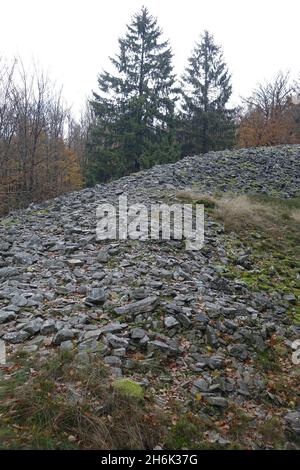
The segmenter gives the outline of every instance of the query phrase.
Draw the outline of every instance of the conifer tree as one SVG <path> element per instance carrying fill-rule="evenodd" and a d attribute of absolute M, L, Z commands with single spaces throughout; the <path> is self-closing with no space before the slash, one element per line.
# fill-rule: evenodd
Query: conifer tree
<path fill-rule="evenodd" d="M 195 46 L 182 79 L 183 91 L 183 120 L 181 130 L 181 138 L 183 146 L 183 152 L 185 155 L 191 153 L 204 153 L 210 150 L 216 150 L 232 146 L 234 139 L 234 110 L 227 109 L 227 105 L 232 93 L 231 78 L 226 65 L 223 59 L 223 54 L 221 48 L 215 44 L 213 36 L 209 32 L 205 31 L 200 40 Z"/>
<path fill-rule="evenodd" d="M 88 183 L 118 177 L 151 165 L 157 163 L 172 161 L 179 157 L 179 152 L 175 143 L 173 123 L 176 91 L 172 63 L 172 53 L 168 41 L 161 41 L 162 33 L 155 20 L 144 6 L 133 18 L 131 24 L 127 26 L 127 30 L 125 36 L 119 39 L 119 52 L 115 57 L 110 59 L 114 67 L 114 74 L 105 71 L 100 74 L 98 80 L 99 92 L 93 94 L 91 104 L 96 120 L 89 145 L 90 163 Z"/>

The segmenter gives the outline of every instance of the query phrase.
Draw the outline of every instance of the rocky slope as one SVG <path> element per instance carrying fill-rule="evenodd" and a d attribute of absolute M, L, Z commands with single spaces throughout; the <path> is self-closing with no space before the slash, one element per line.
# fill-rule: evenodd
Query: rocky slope
<path fill-rule="evenodd" d="M 279 445 L 296 447 L 300 429 L 299 369 L 291 363 L 291 342 L 300 337 L 300 329 L 289 314 L 290 308 L 297 305 L 298 299 L 294 294 L 253 289 L 242 279 L 225 276 L 229 258 L 229 242 L 236 239 L 235 234 L 225 234 L 222 223 L 206 214 L 205 245 L 200 251 L 187 252 L 181 241 L 97 241 L 95 235 L 97 205 L 104 202 L 116 203 L 119 195 L 127 194 L 130 202 L 150 203 L 175 201 L 177 192 L 196 185 L 202 192 L 211 193 L 229 191 L 266 194 L 284 198 L 296 197 L 300 189 L 300 146 L 280 147 L 217 152 L 186 158 L 178 163 L 156 167 L 104 185 L 70 194 L 12 213 L 0 222 L 0 339 L 4 340 L 8 354 L 21 349 L 30 354 L 46 357 L 55 350 L 75 350 L 79 361 L 84 361 L 87 354 L 99 353 L 114 375 L 132 377 L 154 393 L 157 406 L 168 407 L 171 400 L 177 399 L 187 411 L 198 405 L 196 413 L 207 414 L 218 423 L 217 430 L 206 435 L 209 443 L 230 444 L 235 439 L 225 431 L 233 417 L 233 407 L 238 407 L 250 417 L 252 428 L 243 439 L 243 446 L 251 448 L 276 447 L 276 443 L 263 439 L 257 430 L 259 426 L 276 418 L 284 433 Z M 282 361 L 284 371 L 271 378 L 278 387 L 270 386 L 270 377 L 261 365 L 276 350 L 275 362 Z M 242 245 L 238 248 L 230 243 L 241 268 L 252 272 L 255 266 L 247 265 L 248 250 Z M 278 386 L 290 383 L 284 395 Z M 280 357 L 277 339 L 285 353 Z"/>

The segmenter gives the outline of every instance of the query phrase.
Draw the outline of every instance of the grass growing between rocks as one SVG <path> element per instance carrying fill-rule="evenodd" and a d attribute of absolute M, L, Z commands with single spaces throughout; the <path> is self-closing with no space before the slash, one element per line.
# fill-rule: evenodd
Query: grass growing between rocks
<path fill-rule="evenodd" d="M 7 229 L 12 227 L 20 223 L 19 219 L 5 218 L 4 218 L 0 220 L 0 225 Z"/>
<path fill-rule="evenodd" d="M 178 199 L 195 204 L 204 204 L 205 208 L 223 222 L 225 230 L 243 234 L 249 230 L 258 230 L 266 234 L 275 238 L 280 238 L 287 235 L 289 239 L 294 236 L 300 242 L 299 226 L 300 222 L 300 196 L 296 198 L 286 199 L 276 198 L 264 195 L 245 195 L 225 193 L 216 195 L 207 194 L 203 194 L 196 191 L 180 191 L 176 196 Z M 290 232 L 288 235 L 286 231 Z"/>
<path fill-rule="evenodd" d="M 139 449 L 152 449 L 158 445 L 170 450 L 183 449 L 207 449 L 228 448 L 229 442 L 222 445 L 210 439 L 210 432 L 216 432 L 216 427 L 211 419 L 183 409 L 180 402 L 173 401 L 166 407 L 159 407 L 155 402 L 156 393 L 161 391 L 161 384 L 158 390 L 145 392 L 141 386 L 130 378 L 114 379 L 108 374 L 108 370 L 97 355 L 90 353 L 88 361 L 80 362 L 74 353 L 67 352 L 56 354 L 43 360 L 31 357 L 23 353 L 13 356 L 9 365 L 2 367 L 0 379 L 0 449 L 102 449 L 106 450 Z"/>
<path fill-rule="evenodd" d="M 204 204 L 206 213 L 222 223 L 225 230 L 225 238 L 229 263 L 224 266 L 224 276 L 229 278 L 243 280 L 252 290 L 278 293 L 281 297 L 281 303 L 286 304 L 296 324 L 300 324 L 300 197 L 285 199 L 263 195 L 253 195 L 219 194 L 215 196 L 203 194 L 193 191 L 184 191 L 176 194 L 181 201 Z"/>
<path fill-rule="evenodd" d="M 170 450 L 189 449 L 242 449 L 253 448 L 253 436 L 258 424 L 250 408 L 248 414 L 241 408 L 232 404 L 226 409 L 217 409 L 191 397 L 186 402 L 186 391 L 177 389 L 179 381 L 174 379 L 174 374 L 183 381 L 184 373 L 171 367 L 168 381 L 163 386 L 161 373 L 152 376 L 151 386 L 144 389 L 133 375 L 118 379 L 113 378 L 99 356 L 93 353 L 85 356 L 84 361 L 79 359 L 74 353 L 64 352 L 43 359 L 19 353 L 9 358 L 10 363 L 0 369 L 0 449 L 152 449 L 157 446 Z M 285 437 L 282 429 L 271 433 L 267 430 L 272 428 L 271 423 L 260 423 L 259 434 L 256 438 L 260 447 L 282 448 Z M 271 391 L 283 386 L 282 381 L 273 374 L 269 377 Z M 157 399 L 160 395 L 166 399 L 162 405 L 157 404 Z M 287 390 L 276 391 L 286 397 Z M 258 358 L 263 362 L 261 366 L 265 369 L 265 359 Z M 269 408 L 271 403 L 265 402 L 264 406 Z M 286 386 L 290 389 L 290 384 L 286 381 Z M 274 361 L 268 357 L 267 362 Z"/>
<path fill-rule="evenodd" d="M 68 449 L 73 448 L 94 449 L 151 449 L 159 442 L 161 425 L 158 425 L 160 417 L 144 398 L 141 386 L 128 380 L 113 382 L 100 358 L 90 354 L 88 362 L 81 363 L 70 353 L 56 355 L 43 361 L 33 361 L 25 356 L 17 358 L 16 364 L 6 368 L 7 375 L 5 380 L 0 381 L 1 394 L 0 399 L 0 448 L 5 449 L 13 448 L 24 449 Z"/>
<path fill-rule="evenodd" d="M 229 405 L 225 410 L 208 404 L 200 397 L 195 398 L 189 393 L 191 384 L 197 376 L 184 361 L 179 365 L 173 360 L 160 353 L 148 357 L 144 351 L 129 354 L 123 370 L 124 379 L 112 379 L 97 352 L 87 355 L 83 362 L 71 353 L 58 354 L 43 359 L 20 354 L 10 358 L 11 364 L 0 369 L 0 448 L 41 449 L 152 449 L 158 445 L 166 449 L 283 448 L 286 438 L 279 426 L 273 431 L 285 408 L 294 408 L 298 378 L 291 376 L 290 350 L 286 353 L 281 342 L 272 342 L 265 351 L 258 351 L 251 364 L 263 376 L 267 386 L 260 395 L 234 408 L 228 395 Z M 217 222 L 213 224 L 226 249 L 227 261 L 221 267 L 220 275 L 245 281 L 251 290 L 278 293 L 279 304 L 288 305 L 288 311 L 297 322 L 297 311 L 300 323 L 299 288 L 299 225 L 297 214 L 300 206 L 297 199 L 288 201 L 258 196 L 249 197 L 234 222 L 234 228 L 230 225 L 233 221 L 227 199 L 224 208 L 219 202 L 224 196 L 197 195 L 190 200 L 207 205 L 209 216 L 220 222 L 224 221 L 225 233 Z M 149 382 L 145 389 L 138 383 L 143 377 Z M 152 315 L 159 323 L 162 312 L 158 310 Z M 114 310 L 110 306 L 106 310 L 107 320 Z M 189 341 L 190 330 L 183 334 L 184 341 Z M 119 261 L 112 256 L 110 268 Z M 148 329 L 146 321 L 136 325 Z M 262 419 L 256 411 L 264 410 Z M 259 206 L 258 217 L 253 209 Z M 167 247 L 169 251 L 178 249 L 176 244 L 175 248 Z M 213 371 L 215 378 L 221 372 Z M 249 225 L 241 223 L 246 218 Z M 157 332 L 163 327 L 158 323 Z M 240 208 L 235 200 L 234 208 Z M 265 415 L 270 416 L 270 420 L 265 420 Z M 172 301 L 172 296 L 166 300 Z"/>

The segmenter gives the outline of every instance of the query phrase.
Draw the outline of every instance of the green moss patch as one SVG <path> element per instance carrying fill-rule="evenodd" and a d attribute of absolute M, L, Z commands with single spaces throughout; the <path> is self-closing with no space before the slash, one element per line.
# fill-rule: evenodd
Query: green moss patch
<path fill-rule="evenodd" d="M 127 379 L 118 379 L 113 383 L 113 387 L 116 392 L 120 395 L 125 397 L 128 398 L 140 401 L 144 399 L 144 391 L 141 385 L 131 380 Z"/>

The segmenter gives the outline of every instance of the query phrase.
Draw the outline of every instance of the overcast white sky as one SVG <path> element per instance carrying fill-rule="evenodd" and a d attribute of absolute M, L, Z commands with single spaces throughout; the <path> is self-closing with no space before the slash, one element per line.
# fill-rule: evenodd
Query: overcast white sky
<path fill-rule="evenodd" d="M 10 58 L 14 55 L 20 55 L 25 62 L 33 59 L 41 65 L 57 83 L 63 84 L 64 95 L 76 112 L 80 109 L 91 90 L 97 87 L 97 74 L 109 65 L 108 57 L 117 52 L 117 38 L 124 33 L 126 23 L 130 22 L 130 17 L 143 5 L 147 6 L 152 14 L 157 17 L 165 38 L 169 38 L 173 49 L 175 71 L 181 74 L 194 43 L 204 29 L 208 29 L 214 35 L 217 42 L 223 46 L 224 55 L 233 78 L 234 102 L 238 102 L 240 96 L 247 96 L 258 82 L 270 78 L 280 69 L 285 71 L 290 70 L 292 77 L 300 76 L 299 32 L 300 0 L 99 0 L 0 0 L 0 55 Z"/>

